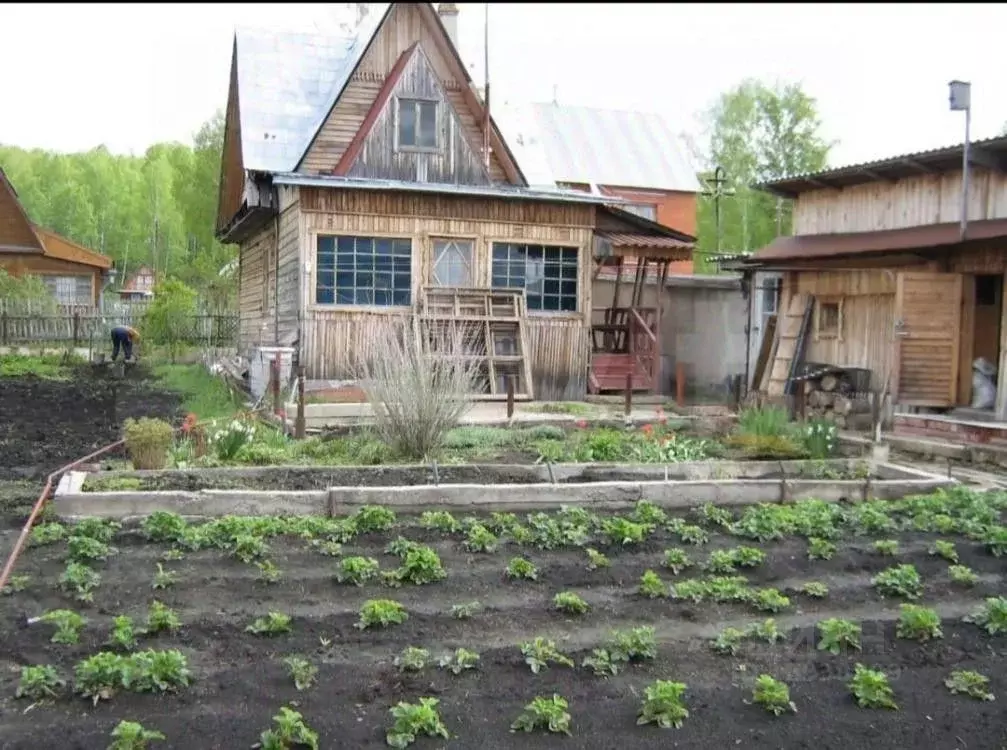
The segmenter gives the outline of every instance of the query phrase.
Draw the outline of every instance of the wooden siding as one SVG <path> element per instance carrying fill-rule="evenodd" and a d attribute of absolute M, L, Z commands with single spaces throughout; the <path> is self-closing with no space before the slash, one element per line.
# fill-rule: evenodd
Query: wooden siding
<path fill-rule="evenodd" d="M 292 345 L 297 338 L 299 322 L 300 302 L 300 238 L 299 227 L 300 223 L 298 205 L 294 203 L 286 208 L 280 215 L 275 293 L 276 301 L 276 333 L 278 344 L 286 346 Z"/>
<path fill-rule="evenodd" d="M 481 121 L 467 100 L 472 96 L 457 66 L 442 52 L 445 40 L 436 38 L 437 31 L 424 19 L 418 3 L 396 3 L 379 30 L 349 83 L 305 155 L 297 171 L 310 174 L 328 174 L 333 170 L 362 125 L 386 78 L 398 59 L 412 44 L 419 42 L 455 111 L 470 144 L 483 144 Z M 491 156 L 490 175 L 494 182 L 507 182 L 509 178 L 495 152 Z"/>
<path fill-rule="evenodd" d="M 247 357 L 256 346 L 273 344 L 275 340 L 275 318 L 268 307 L 267 270 L 275 250 L 276 228 L 274 222 L 269 222 L 240 246 L 239 265 L 239 351 Z"/>
<path fill-rule="evenodd" d="M 21 204 L 14 191 L 13 187 L 0 170 L 0 249 L 7 247 L 29 248 L 36 249 L 41 253 L 42 247 Z"/>
<path fill-rule="evenodd" d="M 893 387 L 897 403 L 933 407 L 953 406 L 957 403 L 961 306 L 962 275 L 953 273 L 906 272 L 899 274 L 895 302 L 895 314 L 897 329 L 893 348 L 896 359 L 895 371 L 897 375 Z"/>
<path fill-rule="evenodd" d="M 961 215 L 961 172 L 936 175 L 922 175 L 889 182 L 878 182 L 838 189 L 823 189 L 802 194 L 795 201 L 793 234 L 798 235 L 877 231 L 915 226 L 959 222 Z M 974 167 L 970 171 L 968 219 L 973 220 L 1007 218 L 1007 174 Z"/>
<path fill-rule="evenodd" d="M 376 119 L 348 173 L 352 177 L 379 178 L 424 182 L 482 185 L 490 184 L 491 180 L 485 168 L 476 143 L 471 143 L 459 117 L 447 96 L 422 48 L 416 47 L 409 57 L 399 79 Z M 429 151 L 399 147 L 397 143 L 398 99 L 419 99 L 438 102 L 437 113 L 438 149 Z"/>
<path fill-rule="evenodd" d="M 226 111 L 224 137 L 219 183 L 218 208 L 216 227 L 220 230 L 227 226 L 241 207 L 244 195 L 244 170 L 241 151 L 241 136 L 236 51 L 236 46 L 232 55 L 231 73 Z"/>

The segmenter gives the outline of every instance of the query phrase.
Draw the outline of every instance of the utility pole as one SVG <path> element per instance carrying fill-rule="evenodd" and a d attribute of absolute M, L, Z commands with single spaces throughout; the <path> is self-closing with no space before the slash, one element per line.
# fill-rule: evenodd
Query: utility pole
<path fill-rule="evenodd" d="M 712 197 L 714 201 L 715 213 L 716 241 L 716 250 L 719 254 L 722 249 L 722 231 L 721 198 L 735 195 L 735 189 L 723 187 L 727 184 L 726 172 L 722 166 L 717 166 L 714 171 L 713 177 L 706 180 L 707 187 L 702 194 L 707 197 Z"/>

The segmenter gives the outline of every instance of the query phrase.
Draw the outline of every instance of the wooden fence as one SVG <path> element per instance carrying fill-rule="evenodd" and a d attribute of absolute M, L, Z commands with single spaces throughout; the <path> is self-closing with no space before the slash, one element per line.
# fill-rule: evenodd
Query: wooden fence
<path fill-rule="evenodd" d="M 27 345 L 57 342 L 75 346 L 84 346 L 90 343 L 103 346 L 110 337 L 111 328 L 124 324 L 140 328 L 142 313 L 132 309 L 122 313 L 87 311 L 59 312 L 55 314 L 26 314 L 21 311 L 16 314 L 0 308 L 0 345 Z M 180 337 L 184 343 L 217 347 L 232 347 L 237 345 L 238 317 L 233 314 L 200 314 L 187 319 Z"/>

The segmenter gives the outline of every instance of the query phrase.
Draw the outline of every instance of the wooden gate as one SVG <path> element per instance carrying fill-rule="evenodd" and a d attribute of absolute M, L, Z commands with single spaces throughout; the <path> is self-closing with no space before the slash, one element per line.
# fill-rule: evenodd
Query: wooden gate
<path fill-rule="evenodd" d="M 914 406 L 947 407 L 956 405 L 959 370 L 959 350 L 963 277 L 960 273 L 904 272 L 897 275 L 894 323 L 895 361 L 892 392 L 894 403 Z"/>

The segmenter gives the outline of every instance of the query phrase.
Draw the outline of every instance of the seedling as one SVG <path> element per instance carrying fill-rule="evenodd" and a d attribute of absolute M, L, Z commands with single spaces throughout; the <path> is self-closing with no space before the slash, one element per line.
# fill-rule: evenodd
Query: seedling
<path fill-rule="evenodd" d="M 1007 527 L 1001 526 L 995 526 L 986 530 L 982 537 L 982 541 L 990 554 L 998 558 L 1007 555 Z"/>
<path fill-rule="evenodd" d="M 745 632 L 746 637 L 765 641 L 772 644 L 785 640 L 786 636 L 780 632 L 774 619 L 768 618 L 762 622 L 753 624 L 748 627 Z"/>
<path fill-rule="evenodd" d="M 188 530 L 188 524 L 182 516 L 174 513 L 162 511 L 155 511 L 142 522 L 141 529 L 151 542 L 176 543 L 183 540 Z"/>
<path fill-rule="evenodd" d="M 306 725 L 301 714 L 287 707 L 281 707 L 279 714 L 273 717 L 275 728 L 264 731 L 260 737 L 260 750 L 291 750 L 297 747 L 304 747 L 310 750 L 318 750 L 318 734 Z"/>
<path fill-rule="evenodd" d="M 657 648 L 655 634 L 655 629 L 651 626 L 641 626 L 628 630 L 614 631 L 609 649 L 613 656 L 621 661 L 638 661 L 657 658 Z"/>
<path fill-rule="evenodd" d="M 992 701 L 996 698 L 993 693 L 989 691 L 989 679 L 978 672 L 972 671 L 958 670 L 952 672 L 945 682 L 946 686 L 952 694 L 962 694 L 983 701 Z"/>
<path fill-rule="evenodd" d="M 573 615 L 578 615 L 586 613 L 589 608 L 588 603 L 575 593 L 571 592 L 561 592 L 556 594 L 553 600 L 555 608 L 565 613 Z"/>
<path fill-rule="evenodd" d="M 948 571 L 951 581 L 955 583 L 967 586 L 974 586 L 978 581 L 978 575 L 972 569 L 967 566 L 961 565 L 950 565 Z"/>
<path fill-rule="evenodd" d="M 687 686 L 683 683 L 661 680 L 657 680 L 645 689 L 645 696 L 637 722 L 638 726 L 655 722 L 661 729 L 672 728 L 680 728 L 689 714 L 682 698 Z"/>
<path fill-rule="evenodd" d="M 813 559 L 830 560 L 835 554 L 837 549 L 836 545 L 827 539 L 819 538 L 809 538 L 808 555 L 809 559 Z"/>
<path fill-rule="evenodd" d="M 667 515 L 658 505 L 646 500 L 639 500 L 630 516 L 632 521 L 646 526 L 656 527 L 662 525 L 667 519 Z"/>
<path fill-rule="evenodd" d="M 680 527 L 677 532 L 682 542 L 687 544 L 698 545 L 706 544 L 709 540 L 709 534 L 700 526 L 685 524 Z"/>
<path fill-rule="evenodd" d="M 535 565 L 525 558 L 515 557 L 510 560 L 506 569 L 506 576 L 511 579 L 537 580 L 538 571 Z"/>
<path fill-rule="evenodd" d="M 558 650 L 554 641 L 537 636 L 533 641 L 526 642 L 521 645 L 521 651 L 532 672 L 536 675 L 548 667 L 550 663 L 563 666 L 574 667 L 574 662 L 567 656 Z"/>
<path fill-rule="evenodd" d="M 671 548 L 665 551 L 663 563 L 664 567 L 670 569 L 675 576 L 694 564 L 686 552 L 686 551 L 680 548 Z"/>
<path fill-rule="evenodd" d="M 495 550 L 498 541 L 497 537 L 493 534 L 483 525 L 476 523 L 469 530 L 464 545 L 469 552 L 489 553 Z"/>
<path fill-rule="evenodd" d="M 828 588 L 826 585 L 819 582 L 806 582 L 800 589 L 801 593 L 812 598 L 825 598 L 828 594 Z"/>
<path fill-rule="evenodd" d="M 796 713 L 797 709 L 794 703 L 790 699 L 789 688 L 784 682 L 774 679 L 771 675 L 761 674 L 756 680 L 753 690 L 753 700 L 756 704 L 760 705 L 767 711 L 777 716 L 788 711 Z"/>
<path fill-rule="evenodd" d="M 621 660 L 608 649 L 602 648 L 597 648 L 592 650 L 592 655 L 583 659 L 582 666 L 585 668 L 591 668 L 596 676 L 613 676 L 618 674 L 621 668 L 620 665 Z"/>
<path fill-rule="evenodd" d="M 585 550 L 589 561 L 587 566 L 588 570 L 593 570 L 610 567 L 611 563 L 608 557 L 602 553 L 592 548 L 586 548 Z"/>
<path fill-rule="evenodd" d="M 700 507 L 699 512 L 702 519 L 707 523 L 725 528 L 731 524 L 732 518 L 730 512 L 723 508 L 718 507 L 709 502 Z"/>
<path fill-rule="evenodd" d="M 735 572 L 735 559 L 731 550 L 718 550 L 710 553 L 705 566 L 706 570 L 711 573 L 725 575 Z"/>
<path fill-rule="evenodd" d="M 35 702 L 56 698 L 60 689 L 65 685 L 65 681 L 60 678 L 55 668 L 49 665 L 39 665 L 37 666 L 25 666 L 21 668 L 20 680 L 16 692 L 16 698 L 26 698 Z"/>
<path fill-rule="evenodd" d="M 417 543 L 407 539 L 401 535 L 387 545 L 386 544 L 385 553 L 401 557 L 414 548 L 421 546 Z"/>
<path fill-rule="evenodd" d="M 752 596 L 752 592 L 748 585 L 747 579 L 740 576 L 716 576 L 705 579 L 702 583 L 706 597 L 718 603 L 748 601 Z"/>
<path fill-rule="evenodd" d="M 613 517 L 603 520 L 601 526 L 601 532 L 608 544 L 624 546 L 642 543 L 648 534 L 650 527 L 644 524 L 634 522 L 622 517 Z"/>
<path fill-rule="evenodd" d="M 47 612 L 37 619 L 42 622 L 55 625 L 57 629 L 50 642 L 68 645 L 78 644 L 80 632 L 87 621 L 74 611 L 60 609 Z"/>
<path fill-rule="evenodd" d="M 338 582 L 361 586 L 368 581 L 377 578 L 380 572 L 378 561 L 374 559 L 356 556 L 341 559 L 335 577 Z"/>
<path fill-rule="evenodd" d="M 772 588 L 758 590 L 751 596 L 751 604 L 757 609 L 761 611 L 778 612 L 790 605 L 790 600 L 776 589 Z"/>
<path fill-rule="evenodd" d="M 429 660 L 430 654 L 428 650 L 417 647 L 407 647 L 398 655 L 394 658 L 394 664 L 401 672 L 417 672 L 422 670 L 427 664 Z"/>
<path fill-rule="evenodd" d="M 860 707 L 873 708 L 884 708 L 896 710 L 899 708 L 894 700 L 893 691 L 886 676 L 882 671 L 869 669 L 860 664 L 856 664 L 855 673 L 848 686 Z"/>
<path fill-rule="evenodd" d="M 179 561 L 183 559 L 185 555 L 184 551 L 178 548 L 173 548 L 166 551 L 161 555 L 161 559 L 165 561 Z"/>
<path fill-rule="evenodd" d="M 922 593 L 922 581 L 914 566 L 907 563 L 883 570 L 872 578 L 871 582 L 882 595 L 899 596 L 911 600 L 918 599 Z"/>
<path fill-rule="evenodd" d="M 61 524 L 57 522 L 48 522 L 39 524 L 32 529 L 31 540 L 31 546 L 42 546 L 51 544 L 62 541 L 67 537 L 67 529 Z"/>
<path fill-rule="evenodd" d="M 24 591 L 31 579 L 29 575 L 11 575 L 2 589 L 0 589 L 0 595 L 8 596 Z"/>
<path fill-rule="evenodd" d="M 361 533 L 383 532 L 391 529 L 396 520 L 395 513 L 389 509 L 381 506 L 363 506 L 351 517 L 357 530 Z"/>
<path fill-rule="evenodd" d="M 86 565 L 70 561 L 60 578 L 59 583 L 61 589 L 72 594 L 76 600 L 83 602 L 93 602 L 93 590 L 99 586 L 101 581 L 101 575 Z"/>
<path fill-rule="evenodd" d="M 899 543 L 895 540 L 879 540 L 874 542 L 873 547 L 876 553 L 883 556 L 894 556 L 898 554 L 899 550 Z"/>
<path fill-rule="evenodd" d="M 929 554 L 938 556 L 952 563 L 957 564 L 960 560 L 954 543 L 949 541 L 941 540 L 936 540 L 929 550 Z"/>
<path fill-rule="evenodd" d="M 148 743 L 156 741 L 163 741 L 167 738 L 160 732 L 146 729 L 141 723 L 122 720 L 116 726 L 111 735 L 113 741 L 107 750 L 146 750 Z"/>
<path fill-rule="evenodd" d="M 116 689 L 121 688 L 130 661 L 129 657 L 125 657 L 111 652 L 100 652 L 76 664 L 75 671 L 74 690 L 86 698 L 91 698 L 95 706 L 101 700 L 110 700 Z"/>
<path fill-rule="evenodd" d="M 1007 597 L 996 597 L 986 598 L 983 604 L 976 608 L 965 620 L 984 628 L 990 635 L 1007 634 Z"/>
<path fill-rule="evenodd" d="M 155 634 L 164 631 L 173 632 L 178 630 L 181 626 L 181 622 L 174 611 L 159 601 L 153 600 L 149 608 L 145 633 L 150 634 Z"/>
<path fill-rule="evenodd" d="M 452 534 L 461 531 L 461 525 L 457 519 L 455 519 L 451 513 L 446 511 L 425 511 L 420 518 L 420 524 L 423 528 L 436 530 L 445 533 Z"/>
<path fill-rule="evenodd" d="M 302 691 L 311 687 L 314 683 L 319 669 L 307 659 L 299 656 L 291 656 L 284 659 L 284 663 L 287 667 L 290 675 L 293 680 L 298 691 Z"/>
<path fill-rule="evenodd" d="M 393 624 L 400 624 L 408 620 L 408 614 L 402 605 L 392 600 L 368 600 L 361 608 L 359 614 L 360 618 L 355 627 L 361 629 L 366 629 L 370 627 L 386 627 Z"/>
<path fill-rule="evenodd" d="M 132 649 L 137 644 L 134 623 L 131 617 L 124 615 L 114 617 L 113 624 L 108 643 L 111 646 L 127 650 Z"/>
<path fill-rule="evenodd" d="M 677 599 L 687 599 L 697 603 L 701 602 L 706 598 L 708 589 L 706 585 L 702 580 L 696 579 L 688 579 L 672 585 L 669 592 L 671 597 Z"/>
<path fill-rule="evenodd" d="M 669 591 L 667 586 L 653 570 L 646 570 L 641 577 L 638 589 L 638 593 L 648 598 L 662 598 L 669 596 Z"/>
<path fill-rule="evenodd" d="M 448 654 L 442 657 L 438 663 L 439 667 L 446 669 L 455 675 L 459 675 L 463 671 L 477 668 L 481 657 L 478 653 L 461 648 L 459 648 L 452 654 Z"/>
<path fill-rule="evenodd" d="M 724 629 L 711 643 L 711 648 L 718 654 L 733 656 L 737 654 L 746 634 L 742 631 L 731 627 Z"/>
<path fill-rule="evenodd" d="M 839 655 L 842 646 L 845 645 L 857 650 L 861 650 L 861 626 L 851 621 L 837 618 L 829 618 L 818 623 L 817 628 L 820 634 L 820 639 L 818 645 L 818 650 L 826 650 L 835 655 Z"/>
<path fill-rule="evenodd" d="M 901 612 L 896 631 L 897 637 L 922 641 L 920 642 L 943 637 L 940 618 L 935 610 L 921 606 L 910 604 L 902 604 L 900 608 Z"/>
<path fill-rule="evenodd" d="M 452 605 L 450 613 L 455 619 L 464 620 L 469 619 L 482 610 L 482 604 L 476 600 L 471 602 Z"/>
<path fill-rule="evenodd" d="M 169 571 L 165 571 L 161 563 L 157 563 L 157 568 L 152 585 L 152 589 L 167 589 L 177 583 L 177 575 L 173 572 Z"/>
<path fill-rule="evenodd" d="M 76 523 L 72 528 L 71 535 L 76 536 L 91 538 L 106 544 L 112 541 L 117 530 L 121 528 L 120 524 L 114 521 L 106 520 L 98 518 L 86 518 Z"/>
<path fill-rule="evenodd" d="M 268 560 L 256 561 L 255 565 L 259 572 L 258 580 L 262 583 L 269 585 L 279 582 L 282 576 L 282 571 L 276 567 L 272 561 Z"/>
<path fill-rule="evenodd" d="M 765 553 L 760 549 L 751 547 L 741 546 L 731 550 L 731 552 L 735 565 L 742 568 L 753 568 L 762 564 L 765 560 Z"/>
<path fill-rule="evenodd" d="M 257 618 L 249 625 L 245 629 L 245 631 L 256 635 L 273 636 L 291 632 L 291 619 L 289 615 L 273 611 L 269 611 L 266 616 Z"/>
<path fill-rule="evenodd" d="M 413 704 L 402 702 L 390 709 L 394 722 L 392 728 L 386 733 L 386 743 L 393 748 L 406 748 L 420 736 L 450 738 L 450 734 L 440 717 L 437 707 L 439 703 L 438 699 L 426 697 L 421 697 L 418 704 Z"/>
<path fill-rule="evenodd" d="M 530 732 L 536 729 L 544 729 L 552 733 L 563 733 L 571 736 L 570 727 L 571 717 L 568 711 L 568 702 L 557 693 L 550 698 L 539 696 L 525 706 L 523 711 L 511 726 L 511 731 L 521 731 Z"/>
<path fill-rule="evenodd" d="M 341 555 L 343 547 L 340 543 L 335 541 L 314 539 L 310 543 L 311 548 L 323 555 L 327 556 L 336 557 Z"/>

